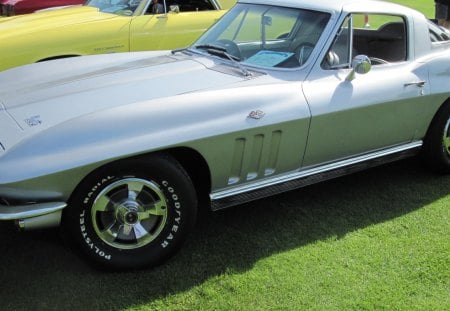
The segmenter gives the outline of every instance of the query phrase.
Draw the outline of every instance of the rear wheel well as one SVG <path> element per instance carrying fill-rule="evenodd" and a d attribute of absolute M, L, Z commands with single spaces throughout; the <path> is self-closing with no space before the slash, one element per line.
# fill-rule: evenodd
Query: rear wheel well
<path fill-rule="evenodd" d="M 443 101 L 442 103 L 438 108 L 435 113 L 428 127 L 427 131 L 425 135 L 425 140 L 429 135 L 429 133 L 433 124 L 434 122 L 435 124 L 437 117 L 438 119 L 440 114 L 441 115 L 443 110 L 444 110 L 447 105 L 450 105 L 450 97 Z"/>
<path fill-rule="evenodd" d="M 422 157 L 427 165 L 434 171 L 440 173 L 450 173 L 450 131 L 449 127 L 450 117 L 450 99 L 447 99 L 441 106 L 433 117 L 424 140 L 424 144 L 422 150 Z"/>

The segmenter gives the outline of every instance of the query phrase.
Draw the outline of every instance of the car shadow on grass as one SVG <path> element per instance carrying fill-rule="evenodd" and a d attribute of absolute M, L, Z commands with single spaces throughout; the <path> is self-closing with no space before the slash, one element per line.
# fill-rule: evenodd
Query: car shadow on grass
<path fill-rule="evenodd" d="M 414 159 L 395 163 L 250 203 L 214 213 L 204 217 L 179 253 L 165 264 L 152 269 L 118 273 L 104 272 L 93 269 L 61 242 L 56 229 L 18 233 L 10 223 L 0 223 L 0 299 L 5 309 L 64 309 L 69 310 L 90 309 L 121 309 L 151 302 L 156 299 L 188 290 L 211 278 L 225 273 L 247 271 L 259 260 L 281 252 L 299 248 L 317 241 L 333 238 L 338 239 L 356 230 L 401 216 L 423 207 L 432 202 L 448 195 L 450 187 L 450 176 L 435 175 L 423 169 Z"/>

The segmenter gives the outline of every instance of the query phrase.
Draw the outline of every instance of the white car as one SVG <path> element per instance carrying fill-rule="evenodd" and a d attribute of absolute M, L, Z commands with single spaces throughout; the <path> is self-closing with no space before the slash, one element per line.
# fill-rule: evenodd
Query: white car
<path fill-rule="evenodd" d="M 420 154 L 435 171 L 450 173 L 450 40 L 447 32 L 429 21 L 419 12 L 392 3 L 366 0 L 241 0 L 189 48 L 171 51 L 102 55 L 58 60 L 24 66 L 0 73 L 0 220 L 15 220 L 20 228 L 29 229 L 60 225 L 91 261 L 108 268 L 126 269 L 157 265 L 177 251 L 192 228 L 200 209 L 221 209 L 395 160 Z"/>

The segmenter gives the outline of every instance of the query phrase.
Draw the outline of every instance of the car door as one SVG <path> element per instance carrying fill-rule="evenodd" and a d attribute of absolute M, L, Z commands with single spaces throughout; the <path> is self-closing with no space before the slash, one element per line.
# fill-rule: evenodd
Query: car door
<path fill-rule="evenodd" d="M 307 167 L 355 156 L 389 147 L 408 143 L 415 139 L 418 120 L 427 102 L 429 88 L 426 65 L 413 60 L 413 54 L 408 52 L 407 33 L 412 31 L 405 18 L 397 16 L 374 16 L 371 20 L 365 15 L 357 14 L 347 18 L 344 22 L 324 60 L 311 73 L 303 86 L 303 90 L 310 106 L 312 118 L 309 137 L 303 165 Z M 366 74 L 357 74 L 352 78 L 348 60 L 356 54 L 363 54 L 369 56 L 373 63 L 370 71 Z M 383 33 L 395 27 L 399 33 Z M 374 22 L 374 26 L 367 25 L 369 20 Z M 357 27 L 358 21 L 361 26 Z"/>
<path fill-rule="evenodd" d="M 132 51 L 151 50 L 159 50 L 179 48 L 188 46 L 216 21 L 222 16 L 225 11 L 221 10 L 202 11 L 170 12 L 166 14 L 151 14 L 134 17 L 130 27 L 130 45 Z"/>

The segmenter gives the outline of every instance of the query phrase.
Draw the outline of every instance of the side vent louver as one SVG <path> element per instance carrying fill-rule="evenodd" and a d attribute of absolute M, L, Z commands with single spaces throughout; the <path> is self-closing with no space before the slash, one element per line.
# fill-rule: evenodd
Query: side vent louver
<path fill-rule="evenodd" d="M 270 134 L 272 135 L 257 134 L 251 137 L 245 138 L 239 138 L 235 140 L 230 174 L 228 180 L 228 185 L 232 185 L 241 182 L 253 180 L 259 177 L 273 175 L 276 171 L 282 135 L 282 131 L 275 131 Z"/>

